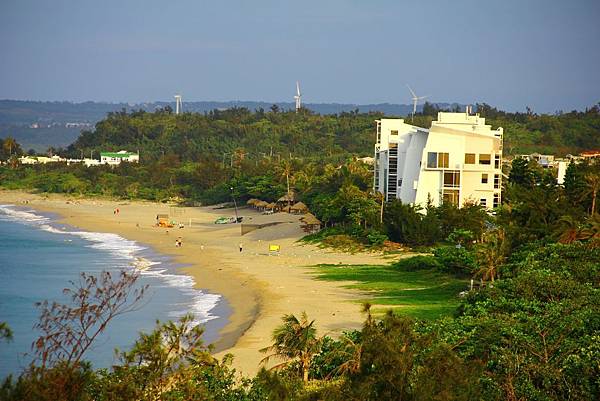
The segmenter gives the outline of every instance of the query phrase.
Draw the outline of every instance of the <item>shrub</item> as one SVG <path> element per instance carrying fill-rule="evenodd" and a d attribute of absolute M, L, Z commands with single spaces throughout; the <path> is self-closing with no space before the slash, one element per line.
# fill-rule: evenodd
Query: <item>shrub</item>
<path fill-rule="evenodd" d="M 393 267 L 400 270 L 406 271 L 429 270 L 433 269 L 442 270 L 442 267 L 439 261 L 433 256 L 424 256 L 420 255 L 402 259 L 393 264 Z"/>
<path fill-rule="evenodd" d="M 447 246 L 443 246 L 434 249 L 433 252 L 436 259 L 439 264 L 442 271 L 460 275 L 471 274 L 477 267 L 474 254 L 463 247 Z"/>
<path fill-rule="evenodd" d="M 376 230 L 372 230 L 368 232 L 367 232 L 366 236 L 368 240 L 370 245 L 377 246 L 383 245 L 384 241 L 388 240 L 388 236 Z"/>

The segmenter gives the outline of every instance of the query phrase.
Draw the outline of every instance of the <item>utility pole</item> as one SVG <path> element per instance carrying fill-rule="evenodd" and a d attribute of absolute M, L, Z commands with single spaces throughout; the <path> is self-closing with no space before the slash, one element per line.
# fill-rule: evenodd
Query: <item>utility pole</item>
<path fill-rule="evenodd" d="M 235 211 L 236 219 L 236 223 L 237 223 L 239 218 L 238 215 L 237 205 L 233 190 L 235 188 L 231 187 L 230 186 L 231 194 L 232 198 L 234 202 Z"/>
<path fill-rule="evenodd" d="M 383 224 L 383 220 L 384 206 L 384 198 L 383 194 L 379 193 L 381 194 L 381 200 L 380 217 L 380 223 Z"/>

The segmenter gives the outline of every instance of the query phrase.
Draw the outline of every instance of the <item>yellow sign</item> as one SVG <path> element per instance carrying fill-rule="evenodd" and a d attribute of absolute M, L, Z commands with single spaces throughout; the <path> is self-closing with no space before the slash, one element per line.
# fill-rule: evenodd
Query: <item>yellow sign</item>
<path fill-rule="evenodd" d="M 279 252 L 280 250 L 280 246 L 278 245 L 270 244 L 269 247 L 269 251 L 272 252 Z"/>

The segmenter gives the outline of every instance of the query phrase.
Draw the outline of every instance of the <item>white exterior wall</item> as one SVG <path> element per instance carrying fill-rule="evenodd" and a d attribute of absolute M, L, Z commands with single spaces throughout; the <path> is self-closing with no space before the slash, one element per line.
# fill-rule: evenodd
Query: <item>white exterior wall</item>
<path fill-rule="evenodd" d="M 393 190 L 392 186 L 396 186 L 396 197 L 402 196 L 400 194 L 404 187 L 405 177 L 407 173 L 409 177 L 414 175 L 414 169 L 407 167 L 405 161 L 411 154 L 411 142 L 414 146 L 412 139 L 413 135 L 422 132 L 426 133 L 427 130 L 404 123 L 404 119 L 382 119 L 377 121 L 377 141 L 375 145 L 375 155 L 376 163 L 374 167 L 374 183 L 378 181 L 378 185 L 374 185 L 374 190 L 386 195 Z M 397 148 L 397 158 L 396 163 L 390 166 L 390 148 Z M 396 177 L 390 175 L 390 167 L 395 167 L 397 173 Z M 402 186 L 398 185 L 402 181 Z"/>
<path fill-rule="evenodd" d="M 375 146 L 375 154 L 379 154 L 380 162 L 375 168 L 375 173 L 379 178 L 379 185 L 375 190 L 387 194 L 384 184 L 389 165 L 387 160 L 390 145 L 395 144 L 398 148 L 398 178 L 402 184 L 398 189 L 396 197 L 404 202 L 425 206 L 429 198 L 436 207 L 443 202 L 444 172 L 455 171 L 460 174 L 460 183 L 458 187 L 447 189 L 455 189 L 459 191 L 459 207 L 468 201 L 478 203 L 483 199 L 487 208 L 493 208 L 494 193 L 498 195 L 499 201 L 501 192 L 502 128 L 493 131 L 490 126 L 485 124 L 485 119 L 478 116 L 465 113 L 448 113 L 440 112 L 437 121 L 433 121 L 430 131 L 406 124 L 400 119 L 383 119 L 378 121 L 379 141 Z M 429 152 L 440 153 L 448 153 L 448 167 L 428 168 L 427 164 Z M 479 154 L 490 154 L 490 164 L 479 164 Z M 468 153 L 475 154 L 475 164 L 465 164 L 465 156 Z M 499 179 L 499 188 L 494 188 L 496 174 Z M 487 183 L 482 183 L 482 174 L 487 174 Z M 498 168 L 495 167 L 495 155 L 499 156 Z M 391 129 L 398 130 L 398 135 L 390 135 Z"/>
<path fill-rule="evenodd" d="M 124 161 L 132 163 L 138 163 L 139 161 L 139 154 L 131 154 L 126 157 L 122 156 L 118 157 L 114 157 L 102 156 L 101 154 L 100 164 L 118 165 L 123 161 Z M 122 151 L 118 152 L 117 153 L 125 154 L 128 152 Z"/>
<path fill-rule="evenodd" d="M 418 184 L 420 176 L 422 154 L 427 142 L 428 136 L 426 129 L 410 135 L 410 142 L 402 161 L 404 165 L 402 177 L 402 184 L 399 198 L 405 203 L 415 203 L 416 199 Z"/>

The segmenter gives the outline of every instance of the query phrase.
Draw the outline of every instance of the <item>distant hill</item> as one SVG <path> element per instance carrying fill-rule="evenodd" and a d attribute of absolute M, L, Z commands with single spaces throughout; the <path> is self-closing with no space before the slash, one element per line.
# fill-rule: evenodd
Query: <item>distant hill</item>
<path fill-rule="evenodd" d="M 125 103 L 85 102 L 81 103 L 4 100 L 0 100 L 0 125 L 29 125 L 35 123 L 51 124 L 56 123 L 94 123 L 104 118 L 108 112 L 119 111 L 123 109 L 128 111 L 141 110 L 151 112 L 167 106 L 174 108 L 174 102 L 152 102 L 131 104 Z M 380 112 L 392 116 L 407 116 L 412 110 L 412 105 L 384 103 L 378 104 L 309 103 L 302 105 L 318 114 L 333 114 L 353 111 L 357 109 L 361 112 Z M 197 112 L 202 113 L 217 109 L 227 109 L 235 107 L 245 107 L 252 111 L 261 109 L 268 110 L 275 103 L 281 110 L 291 110 L 295 105 L 291 102 L 233 101 L 222 102 L 206 101 L 184 102 L 183 107 L 184 112 Z M 464 107 L 455 103 L 436 103 L 438 107 L 443 108 Z M 422 110 L 422 105 L 418 105 L 418 111 Z"/>
<path fill-rule="evenodd" d="M 50 147 L 65 147 L 74 142 L 77 138 L 82 129 L 92 130 L 95 123 L 104 119 L 109 112 L 120 111 L 124 109 L 129 112 L 140 109 L 149 112 L 168 106 L 174 108 L 174 102 L 151 102 L 131 104 L 125 103 L 89 102 L 77 103 L 62 101 L 47 102 L 36 101 L 0 100 L 0 139 L 11 135 L 27 150 L 32 148 L 40 153 Z M 335 114 L 357 110 L 362 113 L 367 112 L 380 112 L 390 116 L 407 116 L 412 110 L 412 105 L 383 103 L 362 105 L 356 104 L 326 103 L 306 103 L 304 107 L 320 114 Z M 183 112 L 205 113 L 216 109 L 221 110 L 243 107 L 253 111 L 261 109 L 267 111 L 275 104 L 282 110 L 290 110 L 294 108 L 293 102 L 229 101 L 225 102 L 207 101 L 185 102 L 184 98 L 183 107 Z M 439 103 L 440 108 L 464 107 L 458 104 Z M 418 105 L 418 111 L 422 111 L 422 105 Z"/>

